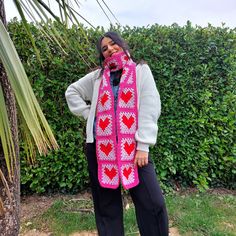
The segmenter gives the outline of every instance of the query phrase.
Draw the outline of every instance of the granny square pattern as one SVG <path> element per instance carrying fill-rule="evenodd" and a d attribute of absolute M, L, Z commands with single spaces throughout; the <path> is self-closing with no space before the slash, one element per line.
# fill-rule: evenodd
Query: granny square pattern
<path fill-rule="evenodd" d="M 105 59 L 104 66 L 103 75 L 99 90 L 96 114 L 96 149 L 98 165 L 98 177 L 100 185 L 107 188 L 115 188 L 119 187 L 120 181 L 126 190 L 135 186 L 139 183 L 137 166 L 133 164 L 136 151 L 136 147 L 135 134 L 137 130 L 138 122 L 136 76 L 136 65 L 124 51 L 112 55 L 113 56 Z M 114 106 L 114 97 L 110 81 L 110 72 L 114 71 L 122 69 L 122 74 L 120 80 L 116 112 Z"/>

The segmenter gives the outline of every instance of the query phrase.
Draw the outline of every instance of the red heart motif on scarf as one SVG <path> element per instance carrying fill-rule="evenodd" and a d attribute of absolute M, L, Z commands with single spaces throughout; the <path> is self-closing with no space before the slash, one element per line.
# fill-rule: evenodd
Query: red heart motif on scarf
<path fill-rule="evenodd" d="M 113 70 L 111 69 L 116 69 L 117 65 L 115 63 L 111 63 L 109 66 L 110 69 Z"/>
<path fill-rule="evenodd" d="M 101 103 L 103 107 L 104 105 L 108 99 L 108 95 L 105 93 L 101 98 Z"/>
<path fill-rule="evenodd" d="M 125 150 L 128 154 L 129 156 L 134 149 L 135 147 L 135 144 L 134 143 L 128 144 L 128 142 L 125 142 L 124 147 Z"/>
<path fill-rule="evenodd" d="M 130 100 L 132 96 L 132 92 L 131 91 L 127 91 L 125 94 L 124 90 L 121 95 L 121 99 L 127 104 L 129 100 Z"/>
<path fill-rule="evenodd" d="M 122 119 L 123 123 L 130 129 L 134 122 L 134 117 L 132 116 L 131 115 L 128 119 L 124 114 L 122 117 Z"/>
<path fill-rule="evenodd" d="M 111 180 L 116 176 L 117 172 L 115 168 L 113 166 L 110 171 L 106 166 L 104 170 L 105 173 L 110 179 Z"/>
<path fill-rule="evenodd" d="M 109 124 L 110 122 L 109 118 L 105 118 L 104 120 L 100 119 L 99 123 L 99 127 L 104 131 Z"/>
<path fill-rule="evenodd" d="M 102 143 L 101 142 L 100 147 L 102 152 L 103 152 L 108 156 L 112 149 L 112 147 L 111 143 L 107 143 L 107 145 L 106 145 Z"/>
<path fill-rule="evenodd" d="M 124 168 L 123 173 L 123 174 L 126 178 L 128 180 L 130 173 L 131 175 L 132 168 L 130 167 L 128 168 Z"/>
<path fill-rule="evenodd" d="M 126 56 L 125 55 L 124 60 L 128 61 L 130 59 L 128 58 L 130 57 Z"/>

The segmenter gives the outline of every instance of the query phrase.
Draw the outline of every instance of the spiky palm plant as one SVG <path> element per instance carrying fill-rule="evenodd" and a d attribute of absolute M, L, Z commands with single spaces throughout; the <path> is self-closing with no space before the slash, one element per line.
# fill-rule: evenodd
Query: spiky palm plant
<path fill-rule="evenodd" d="M 0 0 L 0 140 L 1 138 L 0 147 L 0 235 L 14 236 L 19 234 L 19 216 L 20 194 L 20 175 L 18 129 L 17 120 L 21 120 L 26 139 L 25 142 L 32 148 L 36 146 L 40 154 L 46 154 L 49 149 L 57 149 L 58 145 L 36 99 L 23 67 L 13 44 L 7 32 L 7 29 L 4 4 L 4 0 Z M 57 17 L 47 4 L 42 0 L 13 0 L 17 8 L 36 53 L 37 58 L 40 62 L 40 54 L 36 47 L 25 17 L 24 10 L 32 20 L 37 21 L 36 17 L 47 26 L 49 21 L 48 14 L 67 28 L 70 22 L 78 24 L 77 16 L 82 17 L 77 11 L 68 4 L 68 0 L 53 0 L 57 5 L 60 13 Z M 53 25 L 49 25 L 47 29 L 42 29 L 48 38 L 57 42 L 63 51 L 63 44 L 67 45 L 60 37 Z M 79 5 L 78 0 L 73 0 L 74 4 Z M 103 2 L 110 12 L 110 10 L 103 0 Z M 21 119 L 17 119 L 19 115 Z M 86 37 L 85 33 L 83 36 Z"/>

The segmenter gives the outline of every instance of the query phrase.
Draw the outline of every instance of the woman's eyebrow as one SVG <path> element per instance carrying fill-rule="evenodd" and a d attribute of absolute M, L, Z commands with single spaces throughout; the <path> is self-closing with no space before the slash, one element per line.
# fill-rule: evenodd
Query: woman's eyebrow
<path fill-rule="evenodd" d="M 102 50 L 106 49 L 107 47 L 107 45 L 104 45 L 102 48 Z"/>
<path fill-rule="evenodd" d="M 109 40 L 111 41 L 107 41 L 109 42 L 101 48 L 104 49 L 108 46 L 106 45 L 109 44 L 113 43 L 113 40 Z"/>

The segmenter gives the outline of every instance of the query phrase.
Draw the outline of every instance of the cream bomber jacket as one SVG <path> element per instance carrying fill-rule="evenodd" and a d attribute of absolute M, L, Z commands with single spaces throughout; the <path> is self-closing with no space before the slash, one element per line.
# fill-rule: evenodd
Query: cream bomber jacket
<path fill-rule="evenodd" d="M 150 145 L 154 145 L 156 141 L 158 129 L 157 122 L 161 112 L 161 103 L 159 94 L 157 90 L 156 86 L 151 70 L 147 64 L 138 64 L 136 67 L 137 89 L 138 97 L 138 130 L 136 131 L 135 138 L 137 142 L 137 150 L 140 150 L 148 152 Z M 77 81 L 70 85 L 67 89 L 65 94 L 69 109 L 74 115 L 83 117 L 87 120 L 86 131 L 87 136 L 86 141 L 88 143 L 94 143 L 93 126 L 94 120 L 96 112 L 96 108 L 98 96 L 99 87 L 101 82 L 101 75 L 100 77 L 101 68 L 86 75 Z M 90 101 L 90 104 L 89 104 L 85 101 Z"/>

